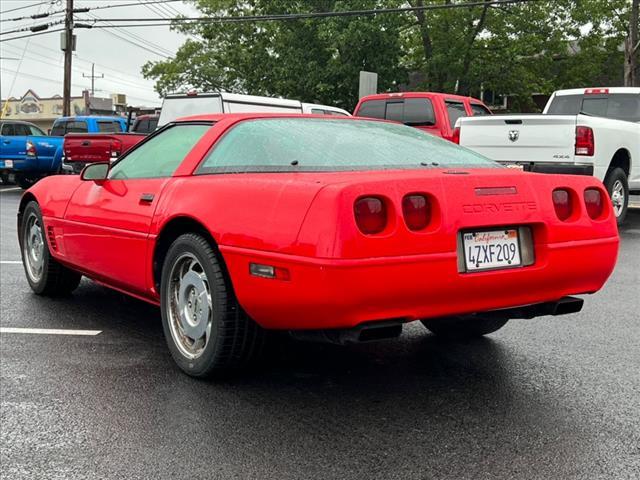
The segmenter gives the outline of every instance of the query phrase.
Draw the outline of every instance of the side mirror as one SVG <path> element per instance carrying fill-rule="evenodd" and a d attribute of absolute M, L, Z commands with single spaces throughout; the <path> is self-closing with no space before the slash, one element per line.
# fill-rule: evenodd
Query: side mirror
<path fill-rule="evenodd" d="M 96 184 L 101 185 L 106 181 L 109 170 L 109 163 L 93 163 L 84 167 L 81 173 L 81 180 L 86 181 L 94 181 Z"/>

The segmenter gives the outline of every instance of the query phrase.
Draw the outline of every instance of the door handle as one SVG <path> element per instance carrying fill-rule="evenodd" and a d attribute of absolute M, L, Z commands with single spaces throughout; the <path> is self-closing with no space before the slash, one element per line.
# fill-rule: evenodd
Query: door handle
<path fill-rule="evenodd" d="M 152 202 L 154 198 L 154 194 L 150 193 L 142 193 L 140 197 L 140 202 L 143 203 L 150 203 Z"/>

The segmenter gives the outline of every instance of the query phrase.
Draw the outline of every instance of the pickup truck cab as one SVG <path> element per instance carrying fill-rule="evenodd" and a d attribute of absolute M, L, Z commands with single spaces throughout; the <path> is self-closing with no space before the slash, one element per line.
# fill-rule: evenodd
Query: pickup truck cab
<path fill-rule="evenodd" d="M 14 181 L 23 188 L 28 188 L 41 178 L 47 175 L 58 171 L 62 154 L 62 138 L 48 136 L 36 125 L 24 121 L 4 120 L 0 122 L 0 176 L 4 184 Z"/>
<path fill-rule="evenodd" d="M 118 117 L 102 116 L 74 116 L 72 117 L 60 117 L 54 123 L 51 132 L 51 136 L 64 136 L 68 133 L 114 133 L 127 131 L 127 123 L 126 119 Z"/>
<path fill-rule="evenodd" d="M 458 118 L 469 116 L 485 116 L 493 114 L 489 108 L 478 99 L 450 94 L 431 92 L 404 92 L 402 93 L 390 93 L 371 95 L 361 98 L 354 112 L 354 116 L 384 119 L 395 121 L 418 128 L 426 132 L 451 141 L 455 141 L 454 127 Z"/>
<path fill-rule="evenodd" d="M 134 122 L 130 129 L 130 133 L 137 133 L 148 134 L 153 132 L 157 129 L 159 117 L 159 115 L 150 115 L 141 115 L 135 118 Z"/>
<path fill-rule="evenodd" d="M 622 223 L 626 215 L 630 193 L 640 192 L 640 92 L 640 88 L 620 87 L 616 88 L 594 88 L 563 90 L 555 92 L 550 98 L 541 115 L 502 115 L 489 118 L 461 118 L 458 122 L 460 144 L 499 162 L 533 172 L 593 175 L 603 182 L 611 198 L 618 223 Z"/>

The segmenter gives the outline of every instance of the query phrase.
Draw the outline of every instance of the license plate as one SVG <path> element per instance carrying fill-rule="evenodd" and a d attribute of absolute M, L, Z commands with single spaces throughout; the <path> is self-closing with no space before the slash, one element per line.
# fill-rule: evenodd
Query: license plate
<path fill-rule="evenodd" d="M 467 232 L 463 233 L 463 245 L 466 271 L 473 271 L 515 267 L 521 265 L 520 247 L 517 229 L 505 229 L 499 230 L 473 232 Z"/>

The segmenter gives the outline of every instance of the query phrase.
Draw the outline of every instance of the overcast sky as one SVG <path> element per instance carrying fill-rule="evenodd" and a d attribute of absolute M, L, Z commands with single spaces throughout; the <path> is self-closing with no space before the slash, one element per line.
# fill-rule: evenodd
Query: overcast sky
<path fill-rule="evenodd" d="M 90 88 L 91 82 L 89 78 L 83 78 L 82 74 L 91 75 L 91 63 L 95 62 L 96 75 L 104 74 L 104 79 L 95 80 L 96 96 L 107 96 L 112 93 L 123 93 L 127 95 L 129 104 L 139 106 L 153 106 L 161 104 L 153 88 L 153 82 L 145 80 L 140 73 L 141 66 L 149 60 L 162 60 L 161 52 L 165 55 L 174 54 L 187 37 L 171 31 L 165 26 L 121 29 L 76 29 L 77 45 L 73 60 L 72 95 L 80 95 L 82 90 Z M 9 96 L 21 97 L 31 87 L 41 98 L 63 93 L 63 53 L 60 49 L 60 33 L 53 33 L 0 43 L 0 94 L 3 99 Z M 96 10 L 90 13 L 101 18 L 117 17 L 152 18 L 168 17 L 176 11 L 194 17 L 199 13 L 191 6 L 179 1 L 159 4 L 142 5 L 153 0 L 75 0 L 74 8 L 103 6 L 136 3 L 140 5 Z M 51 0 L 51 5 L 42 5 L 1 14 L 0 31 L 7 31 L 19 28 L 63 19 L 62 15 L 40 20 L 8 21 L 6 19 L 62 10 L 66 2 L 62 0 Z M 0 0 L 0 12 L 40 3 L 44 0 Z M 2 40 L 20 34 L 1 36 Z M 77 14 L 77 17 L 88 18 L 88 14 Z M 131 34 L 142 38 L 131 38 Z M 55 30 L 60 26 L 49 27 Z"/>

